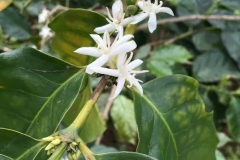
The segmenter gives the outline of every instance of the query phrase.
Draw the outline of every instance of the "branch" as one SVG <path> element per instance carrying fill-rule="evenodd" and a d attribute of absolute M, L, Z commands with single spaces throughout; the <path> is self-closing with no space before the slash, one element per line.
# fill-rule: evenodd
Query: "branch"
<path fill-rule="evenodd" d="M 175 23 L 186 21 L 197 20 L 216 20 L 233 21 L 240 21 L 240 16 L 236 16 L 220 15 L 212 15 L 208 16 L 207 14 L 207 16 L 203 15 L 194 15 L 190 16 L 185 16 L 174 18 L 170 18 L 156 21 L 158 25 L 162 24 Z M 143 24 L 138 27 L 137 30 L 142 30 L 147 28 L 148 26 L 147 22 L 146 24 Z"/>

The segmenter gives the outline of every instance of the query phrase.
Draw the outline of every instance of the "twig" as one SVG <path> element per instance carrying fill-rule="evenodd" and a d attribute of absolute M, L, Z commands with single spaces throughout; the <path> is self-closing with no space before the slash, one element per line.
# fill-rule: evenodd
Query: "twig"
<path fill-rule="evenodd" d="M 111 90 L 111 92 L 107 103 L 105 107 L 104 111 L 102 115 L 104 120 L 108 120 L 109 116 L 109 112 L 114 101 L 114 99 L 110 97 L 113 97 L 116 89 L 116 86 L 114 85 Z M 99 145 L 101 141 L 103 136 L 102 135 L 98 137 L 95 143 L 95 145 Z"/>
<path fill-rule="evenodd" d="M 54 7 L 49 14 L 49 16 L 53 16 L 56 12 L 60 11 L 64 11 L 68 9 L 69 8 L 61 5 L 58 5 Z"/>
<path fill-rule="evenodd" d="M 175 37 L 165 41 L 161 40 L 154 42 L 153 42 L 150 44 L 154 46 L 159 45 L 169 45 L 177 41 L 185 38 L 189 36 L 198 32 L 210 30 L 213 30 L 217 28 L 211 27 L 206 27 L 204 28 L 199 29 L 197 30 L 193 30 L 191 29 L 188 31 Z"/>
<path fill-rule="evenodd" d="M 202 15 L 193 15 L 191 16 L 184 16 L 175 18 L 171 18 L 160 20 L 159 19 L 157 23 L 158 25 L 162 24 L 175 23 L 186 21 L 197 20 L 216 20 L 233 21 L 240 21 L 240 16 L 236 16 L 220 15 L 212 15 L 208 16 Z M 147 22 L 146 24 L 143 24 L 138 27 L 137 30 L 142 30 L 147 28 L 148 26 Z"/>

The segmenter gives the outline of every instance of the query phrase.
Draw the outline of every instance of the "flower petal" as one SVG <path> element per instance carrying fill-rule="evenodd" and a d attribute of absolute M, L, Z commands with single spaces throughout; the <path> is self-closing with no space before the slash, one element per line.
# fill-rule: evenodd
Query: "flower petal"
<path fill-rule="evenodd" d="M 134 82 L 133 80 L 133 85 L 137 88 L 141 95 L 143 94 L 143 90 L 141 85 L 140 84 L 136 79 Z"/>
<path fill-rule="evenodd" d="M 116 77 L 120 76 L 119 75 L 119 70 L 110 69 L 101 67 L 91 67 L 91 71 L 92 70 L 97 73 L 101 74 L 108 75 Z"/>
<path fill-rule="evenodd" d="M 98 45 L 103 44 L 103 40 L 99 35 L 95 34 L 90 34 L 90 35 L 92 38 Z"/>
<path fill-rule="evenodd" d="M 82 47 L 78 49 L 73 52 L 86 55 L 89 55 L 95 57 L 100 57 L 102 55 L 97 48 L 93 47 Z"/>
<path fill-rule="evenodd" d="M 134 22 L 136 17 L 134 16 L 132 16 L 124 19 L 123 18 L 122 25 L 125 26 L 129 24 L 132 24 L 133 20 Z"/>
<path fill-rule="evenodd" d="M 125 64 L 125 58 L 124 60 L 126 53 L 121 53 L 118 55 L 117 62 L 117 66 L 118 70 L 122 65 L 123 67 L 124 62 Z"/>
<path fill-rule="evenodd" d="M 114 55 L 122 53 L 126 53 L 131 51 L 135 49 L 137 46 L 135 42 L 135 40 L 134 42 L 133 40 L 122 44 L 121 45 L 116 47 L 117 48 L 114 48 L 110 54 L 110 55 Z"/>
<path fill-rule="evenodd" d="M 127 65 L 127 69 L 129 70 L 133 70 L 135 68 L 139 66 L 143 63 L 143 61 L 139 59 L 137 59 L 133 61 Z"/>
<path fill-rule="evenodd" d="M 139 14 L 131 17 L 134 19 L 131 23 L 132 24 L 136 24 L 148 17 L 149 14 L 147 13 L 141 13 Z"/>
<path fill-rule="evenodd" d="M 111 98 L 115 98 L 119 95 L 123 88 L 125 83 L 125 78 L 123 77 L 119 77 L 117 81 L 117 85 L 114 96 Z"/>
<path fill-rule="evenodd" d="M 134 37 L 134 36 L 129 34 L 127 35 L 126 35 L 120 38 L 119 39 L 115 44 L 115 46 L 118 46 L 124 43 L 125 43 Z"/>
<path fill-rule="evenodd" d="M 142 1 L 138 1 L 138 3 L 137 3 L 140 9 L 143 10 L 144 10 L 144 2 Z"/>
<path fill-rule="evenodd" d="M 152 33 L 155 29 L 156 31 L 157 25 L 157 21 L 156 14 L 152 12 L 151 11 L 150 16 L 148 23 L 148 25 L 149 31 Z"/>
<path fill-rule="evenodd" d="M 174 14 L 172 10 L 170 8 L 166 7 L 159 7 L 161 8 L 157 9 L 156 13 L 163 12 L 171 15 L 174 16 Z"/>
<path fill-rule="evenodd" d="M 94 72 L 94 71 L 90 69 L 93 67 L 100 67 L 104 65 L 109 59 L 109 56 L 107 55 L 103 55 L 101 56 L 93 62 L 87 66 L 86 71 L 86 73 L 91 74 L 95 73 Z"/>
<path fill-rule="evenodd" d="M 123 29 L 124 30 L 122 25 L 119 25 L 118 28 L 119 38 L 123 37 L 123 33 L 124 35 L 123 31 L 124 33 Z"/>
<path fill-rule="evenodd" d="M 94 31 L 99 34 L 103 33 L 107 31 L 107 32 L 111 32 L 115 30 L 116 28 L 111 24 L 106 24 L 108 25 L 103 25 L 105 26 L 95 28 L 95 30 Z"/>
<path fill-rule="evenodd" d="M 119 0 L 115 2 L 112 6 L 112 14 L 114 19 L 116 19 L 119 12 L 122 12 L 123 14 L 123 5 L 121 0 Z"/>

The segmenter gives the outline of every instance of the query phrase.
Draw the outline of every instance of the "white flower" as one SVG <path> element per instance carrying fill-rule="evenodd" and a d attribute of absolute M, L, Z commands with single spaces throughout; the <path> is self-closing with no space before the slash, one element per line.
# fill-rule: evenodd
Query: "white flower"
<path fill-rule="evenodd" d="M 53 36 L 53 33 L 52 33 L 50 28 L 46 26 L 42 27 L 41 31 L 39 33 L 40 36 L 44 39 L 48 37 L 48 36 L 51 37 Z"/>
<path fill-rule="evenodd" d="M 124 12 L 123 5 L 121 0 L 117 0 L 112 6 L 112 17 L 111 15 L 108 8 L 107 7 L 108 12 L 108 16 L 107 21 L 110 23 L 106 25 L 101 27 L 97 27 L 94 31 L 99 34 L 103 33 L 107 31 L 107 32 L 111 32 L 117 30 L 119 32 L 119 36 L 122 37 L 123 35 L 123 27 L 132 22 L 135 19 L 132 17 L 126 18 L 124 19 L 125 14 Z"/>
<path fill-rule="evenodd" d="M 86 71 L 88 74 L 92 74 L 95 72 L 91 70 L 91 67 L 98 66 L 96 67 L 100 67 L 102 66 L 108 62 L 111 56 L 120 54 L 125 54 L 133 50 L 138 46 L 136 44 L 134 40 L 129 41 L 132 37 L 133 39 L 133 35 L 126 35 L 120 38 L 119 38 L 118 34 L 117 36 L 112 44 L 111 44 L 110 40 L 110 36 L 108 32 L 105 32 L 103 38 L 103 40 L 99 35 L 95 34 L 92 34 L 90 35 L 96 43 L 97 43 L 98 47 L 82 47 L 74 51 L 75 52 L 80 54 L 89 55 L 95 57 L 100 57 L 86 67 Z"/>
<path fill-rule="evenodd" d="M 39 13 L 38 19 L 38 23 L 42 23 L 46 21 L 48 17 L 49 12 L 50 11 L 44 8 L 40 14 Z"/>
<path fill-rule="evenodd" d="M 167 13 L 173 16 L 174 16 L 174 14 L 172 10 L 170 8 L 166 7 L 162 7 L 163 3 L 161 0 L 158 5 L 158 0 L 155 0 L 155 3 L 151 3 L 151 1 L 149 0 L 146 1 L 144 0 L 140 1 L 138 1 L 138 5 L 139 7 L 142 11 L 143 12 L 133 17 L 136 19 L 131 23 L 134 24 L 135 24 L 143 20 L 148 17 L 149 17 L 148 26 L 150 32 L 152 33 L 157 27 L 157 19 L 156 14 L 162 12 Z"/>
<path fill-rule="evenodd" d="M 131 60 L 133 55 L 132 52 L 130 56 L 127 60 L 127 55 L 121 54 L 119 55 L 117 63 L 117 69 L 111 69 L 99 67 L 92 67 L 91 69 L 96 72 L 102 74 L 118 77 L 116 90 L 114 96 L 111 98 L 116 98 L 120 93 L 124 86 L 126 80 L 127 81 L 129 82 L 128 88 L 132 87 L 132 85 L 136 87 L 141 94 L 143 94 L 143 90 L 139 82 L 143 82 L 140 80 L 135 78 L 135 76 L 136 74 L 148 72 L 149 71 L 136 71 L 132 69 L 134 69 L 143 63 L 143 61 L 139 59 L 137 59 L 129 63 Z"/>

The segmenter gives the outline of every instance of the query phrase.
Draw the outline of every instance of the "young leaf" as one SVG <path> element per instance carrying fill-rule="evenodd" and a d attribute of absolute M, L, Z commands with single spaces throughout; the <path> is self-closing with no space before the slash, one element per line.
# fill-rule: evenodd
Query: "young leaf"
<path fill-rule="evenodd" d="M 113 105 L 111 109 L 111 116 L 114 122 L 114 126 L 118 133 L 121 140 L 126 141 L 130 143 L 135 144 L 137 139 L 137 127 L 135 118 L 134 113 L 134 106 L 133 102 L 124 96 L 119 95 L 114 101 Z"/>
<path fill-rule="evenodd" d="M 86 47 L 95 45 L 95 44 L 89 34 L 94 34 L 94 29 L 107 23 L 106 19 L 98 13 L 83 9 L 70 9 L 58 15 L 49 25 L 49 26 L 55 33 L 55 37 L 52 43 L 52 49 L 61 55 L 62 58 L 67 61 L 78 66 L 83 66 L 87 64 L 91 61 L 91 58 L 87 56 L 74 53 L 75 50 L 81 47 Z"/>
<path fill-rule="evenodd" d="M 86 87 L 86 76 L 84 70 L 79 69 L 65 62 L 30 48 L 26 48 L 6 53 L 0 54 L 0 102 L 1 100 L 0 106 L 1 110 L 0 115 L 0 127 L 9 128 L 29 135 L 35 138 L 42 138 L 47 136 L 56 131 L 61 121 L 66 113 L 72 105 L 80 91 Z"/>
<path fill-rule="evenodd" d="M 95 155 L 96 160 L 158 160 L 154 158 L 143 154 L 131 152 L 118 152 L 116 153 L 111 153 L 103 154 Z"/>
<path fill-rule="evenodd" d="M 140 140 L 137 151 L 144 154 L 147 154 L 160 160 L 164 159 L 167 160 L 192 160 L 194 156 L 194 160 L 215 160 L 215 152 L 218 141 L 212 119 L 212 113 L 208 113 L 205 111 L 205 107 L 198 93 L 198 82 L 192 78 L 180 75 L 176 75 L 157 79 L 143 85 L 144 93 L 142 96 L 138 93 L 134 93 L 135 97 L 135 114 L 138 126 Z"/>
<path fill-rule="evenodd" d="M 228 123 L 229 130 L 233 138 L 234 139 L 240 143 L 240 121 L 239 117 L 240 113 L 240 106 L 239 108 L 240 101 L 239 97 L 232 97 L 232 99 L 231 99 L 229 107 L 226 113 L 227 125 Z"/>
<path fill-rule="evenodd" d="M 7 157 L 4 160 L 8 158 L 9 159 L 20 160 L 34 160 L 37 155 L 42 148 L 46 145 L 44 142 L 40 142 L 37 140 L 29 136 L 13 130 L 8 129 L 0 128 L 0 155 L 3 155 Z"/>

